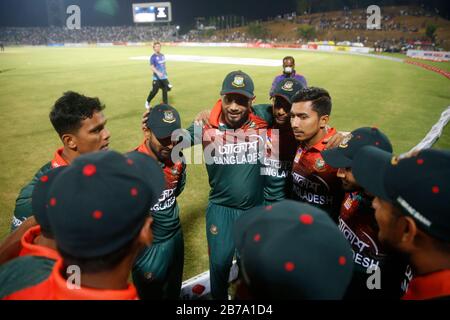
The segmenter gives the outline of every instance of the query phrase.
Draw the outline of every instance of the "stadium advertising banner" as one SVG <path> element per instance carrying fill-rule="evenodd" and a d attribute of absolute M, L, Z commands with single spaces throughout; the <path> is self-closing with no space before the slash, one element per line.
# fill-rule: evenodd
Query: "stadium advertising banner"
<path fill-rule="evenodd" d="M 413 58 L 428 60 L 439 61 L 450 61 L 450 52 L 442 52 L 432 51 L 412 50 L 408 50 L 407 52 L 407 56 Z"/>
<path fill-rule="evenodd" d="M 133 13 L 133 17 L 134 23 L 147 23 L 168 22 L 172 22 L 171 2 L 159 2 L 157 3 L 136 3 L 132 5 Z"/>

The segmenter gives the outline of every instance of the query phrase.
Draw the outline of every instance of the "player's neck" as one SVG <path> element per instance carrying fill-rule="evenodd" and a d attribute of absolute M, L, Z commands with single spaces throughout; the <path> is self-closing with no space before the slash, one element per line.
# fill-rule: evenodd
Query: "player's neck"
<path fill-rule="evenodd" d="M 328 130 L 325 128 L 321 129 L 309 140 L 303 142 L 303 145 L 308 148 L 309 148 L 315 145 L 324 138 L 327 134 Z"/>
<path fill-rule="evenodd" d="M 449 256 L 439 252 L 435 250 L 422 250 L 417 253 L 410 256 L 410 260 L 413 270 L 414 274 L 418 276 L 427 274 L 443 270 L 450 269 L 450 260 Z"/>
<path fill-rule="evenodd" d="M 38 235 L 34 240 L 33 243 L 37 245 L 49 248 L 55 250 L 57 250 L 57 248 L 55 240 L 48 238 L 42 235 Z"/>
<path fill-rule="evenodd" d="M 64 146 L 62 153 L 61 151 L 61 156 L 68 164 L 72 163 L 75 159 L 76 158 L 80 156 L 81 154 L 68 148 L 69 147 Z"/>
<path fill-rule="evenodd" d="M 126 290 L 129 285 L 128 281 L 130 273 L 134 259 L 128 257 L 120 263 L 114 269 L 102 272 L 90 273 L 85 272 L 81 274 L 81 287 L 93 288 L 103 290 Z"/>

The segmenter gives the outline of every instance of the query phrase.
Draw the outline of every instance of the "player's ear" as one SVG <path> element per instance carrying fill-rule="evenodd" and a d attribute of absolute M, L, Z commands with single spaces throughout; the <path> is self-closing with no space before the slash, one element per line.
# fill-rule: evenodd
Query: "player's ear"
<path fill-rule="evenodd" d="M 418 231 L 417 226 L 413 218 L 405 216 L 401 217 L 404 221 L 402 225 L 402 235 L 400 241 L 400 243 L 401 247 L 405 248 L 407 252 L 414 248 L 415 244 L 418 240 L 417 235 L 418 237 Z"/>
<path fill-rule="evenodd" d="M 329 120 L 329 115 L 324 115 L 322 116 L 321 116 L 319 120 L 320 126 L 321 129 L 325 128 L 328 124 Z"/>
<path fill-rule="evenodd" d="M 75 136 L 75 135 L 67 133 L 68 134 L 63 134 L 61 137 L 61 139 L 64 145 L 70 149 L 75 150 L 77 147 L 77 140 Z"/>
<path fill-rule="evenodd" d="M 151 130 L 146 127 L 144 127 L 143 130 L 145 139 L 149 139 L 148 140 L 150 139 L 152 135 Z"/>

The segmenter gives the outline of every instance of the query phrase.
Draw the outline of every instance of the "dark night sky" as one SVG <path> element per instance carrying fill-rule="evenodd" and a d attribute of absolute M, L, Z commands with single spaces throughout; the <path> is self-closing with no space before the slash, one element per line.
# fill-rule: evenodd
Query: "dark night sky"
<path fill-rule="evenodd" d="M 170 0 L 172 4 L 172 12 L 173 24 L 180 24 L 185 31 L 188 26 L 194 24 L 194 17 L 227 15 L 228 14 L 242 15 L 249 19 L 258 19 L 296 11 L 296 0 Z M 81 23 L 85 25 L 128 25 L 133 23 L 131 4 L 146 2 L 162 2 L 153 0 L 64 0 L 66 6 L 73 4 L 79 5 L 81 9 Z M 0 26 L 46 26 L 48 23 L 46 9 L 46 0 L 0 0 Z M 377 4 L 385 3 L 389 4 L 410 2 L 417 3 L 437 4 L 444 10 L 448 12 L 449 0 L 379 0 L 336 0 L 331 3 L 340 7 L 342 3 Z M 105 13 L 97 8 L 104 4 L 111 9 L 112 14 Z"/>
<path fill-rule="evenodd" d="M 254 19 L 295 11 L 295 0 L 226 0 L 222 1 L 206 0 L 171 0 L 172 6 L 172 15 L 173 23 L 185 26 L 193 22 L 194 17 L 205 16 L 214 16 L 230 14 L 243 15 L 249 18 Z M 43 26 L 47 25 L 46 0 L 0 0 L 0 26 Z M 81 23 L 87 25 L 125 25 L 133 23 L 131 3 L 156 2 L 162 1 L 142 0 L 111 0 L 109 1 L 117 3 L 115 15 L 104 14 L 95 9 L 96 4 L 105 0 L 65 0 L 66 5 L 75 4 L 79 5 L 81 9 Z"/>

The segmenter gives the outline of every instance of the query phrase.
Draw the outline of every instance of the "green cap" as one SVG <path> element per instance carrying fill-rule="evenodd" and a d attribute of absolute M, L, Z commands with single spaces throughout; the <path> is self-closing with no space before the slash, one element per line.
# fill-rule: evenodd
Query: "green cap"
<path fill-rule="evenodd" d="M 287 78 L 277 83 L 277 84 L 273 92 L 272 93 L 272 97 L 280 96 L 281 97 L 285 99 L 289 102 L 290 102 L 295 93 L 304 88 L 303 84 L 298 81 L 298 80 L 291 78 Z"/>
<path fill-rule="evenodd" d="M 66 253 L 78 258 L 91 258 L 100 257 L 115 252 L 134 239 L 142 227 L 152 205 L 156 203 L 163 190 L 164 178 L 162 171 L 158 163 L 149 156 L 142 156 L 131 159 L 113 151 L 101 151 L 87 154 L 76 158 L 70 166 L 56 178 L 50 188 L 48 196 L 48 215 L 53 233 L 59 249 Z"/>
<path fill-rule="evenodd" d="M 254 208 L 245 213 L 236 221 L 234 229 L 234 239 L 240 258 L 240 270 L 246 284 L 255 298 L 280 299 L 341 299 L 351 279 L 353 266 L 352 253 L 350 245 L 331 218 L 322 210 L 305 203 L 289 200 L 285 200 L 268 207 L 263 206 Z"/>
<path fill-rule="evenodd" d="M 159 139 L 170 137 L 175 130 L 181 129 L 181 121 L 180 116 L 177 110 L 171 106 L 166 104 L 160 104 L 153 107 L 147 119 L 146 125 L 155 135 Z"/>
<path fill-rule="evenodd" d="M 240 71 L 234 71 L 228 74 L 225 78 L 222 85 L 222 89 L 220 93 L 222 95 L 230 94 L 234 93 L 243 95 L 250 99 L 254 99 L 254 86 L 253 81 L 248 74 L 244 72 L 239 70 Z"/>
<path fill-rule="evenodd" d="M 49 190 L 56 177 L 68 167 L 66 166 L 61 166 L 52 169 L 45 173 L 45 175 L 41 176 L 35 185 L 32 194 L 32 212 L 37 222 L 41 228 L 41 232 L 45 237 L 49 238 L 53 238 L 53 234 L 48 217 L 47 211 L 48 205 L 47 198 Z"/>
<path fill-rule="evenodd" d="M 429 235 L 446 242 L 450 242 L 450 151 L 436 150 L 424 150 L 414 156 L 400 160 L 389 153 L 372 146 L 365 146 L 355 156 L 352 171 L 359 184 L 369 192 L 391 203 L 402 210 L 403 214 L 411 216 L 418 224 L 419 228 Z"/>
<path fill-rule="evenodd" d="M 337 168 L 345 168 L 352 167 L 353 160 L 356 154 L 362 147 L 370 145 L 374 146 L 390 153 L 392 153 L 392 146 L 386 135 L 376 128 L 363 127 L 355 130 L 345 137 L 341 144 L 336 148 L 329 149 L 321 152 L 321 154 L 325 162 L 332 167 Z"/>

